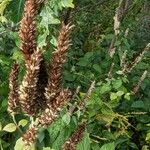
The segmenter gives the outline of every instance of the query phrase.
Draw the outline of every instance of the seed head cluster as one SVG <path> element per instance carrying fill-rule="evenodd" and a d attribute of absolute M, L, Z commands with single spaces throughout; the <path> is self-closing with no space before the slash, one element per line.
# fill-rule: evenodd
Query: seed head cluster
<path fill-rule="evenodd" d="M 24 57 L 25 63 L 25 74 L 20 86 L 18 83 L 19 65 L 15 63 L 10 74 L 9 82 L 10 94 L 9 92 L 8 111 L 10 113 L 18 113 L 21 111 L 26 115 L 30 117 L 34 118 L 26 132 L 23 135 L 23 141 L 28 145 L 29 145 L 35 142 L 38 134 L 38 129 L 41 127 L 47 127 L 58 118 L 60 112 L 71 97 L 71 93 L 69 89 L 63 89 L 61 79 L 62 81 L 62 67 L 66 59 L 66 55 L 68 51 L 70 44 L 70 34 L 73 27 L 70 24 L 66 25 L 62 23 L 62 26 L 59 34 L 58 41 L 58 45 L 56 49 L 53 53 L 52 59 L 49 63 L 48 68 L 43 56 L 43 51 L 37 47 L 37 43 L 36 40 L 37 36 L 36 25 L 36 17 L 41 4 L 44 0 L 26 0 L 25 2 L 23 18 L 22 17 L 19 34 L 21 41 L 21 45 L 20 49 Z"/>

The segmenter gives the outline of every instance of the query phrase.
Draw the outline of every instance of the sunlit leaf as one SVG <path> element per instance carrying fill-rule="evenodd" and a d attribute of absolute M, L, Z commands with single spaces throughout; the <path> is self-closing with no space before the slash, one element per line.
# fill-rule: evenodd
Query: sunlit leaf
<path fill-rule="evenodd" d="M 35 145 L 33 144 L 29 146 L 26 146 L 22 139 L 23 138 L 19 138 L 16 142 L 14 149 L 15 150 L 36 150 Z"/>
<path fill-rule="evenodd" d="M 17 128 L 15 124 L 14 123 L 10 123 L 6 125 L 3 129 L 3 131 L 9 132 L 13 132 L 16 131 Z"/>
<path fill-rule="evenodd" d="M 63 7 L 69 7 L 74 8 L 73 0 L 61 0 L 61 3 Z"/>
<path fill-rule="evenodd" d="M 29 120 L 23 119 L 19 121 L 18 125 L 23 127 L 27 125 L 28 121 Z"/>
<path fill-rule="evenodd" d="M 117 93 L 111 93 L 110 95 L 110 99 L 113 100 L 117 99 L 118 97 Z"/>

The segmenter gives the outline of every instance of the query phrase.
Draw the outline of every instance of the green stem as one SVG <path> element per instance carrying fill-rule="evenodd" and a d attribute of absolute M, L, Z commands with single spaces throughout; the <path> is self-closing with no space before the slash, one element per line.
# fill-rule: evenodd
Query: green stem
<path fill-rule="evenodd" d="M 15 118 L 15 115 L 12 115 L 13 121 L 17 128 L 21 134 L 23 133 L 19 126 L 18 125 Z"/>
<path fill-rule="evenodd" d="M 0 146 L 1 150 L 4 150 L 2 145 L 1 138 L 0 140 Z"/>

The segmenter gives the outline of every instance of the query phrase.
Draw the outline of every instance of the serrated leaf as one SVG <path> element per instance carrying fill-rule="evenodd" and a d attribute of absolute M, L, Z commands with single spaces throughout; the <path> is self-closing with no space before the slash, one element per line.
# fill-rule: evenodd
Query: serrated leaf
<path fill-rule="evenodd" d="M 63 7 L 69 7 L 74 8 L 73 0 L 61 0 L 61 3 Z"/>
<path fill-rule="evenodd" d="M 6 125 L 3 129 L 3 131 L 9 132 L 13 132 L 16 131 L 17 128 L 15 124 L 14 123 L 10 123 Z"/>
<path fill-rule="evenodd" d="M 46 39 L 49 34 L 49 31 L 47 29 L 44 33 L 44 34 L 38 36 L 38 47 L 43 48 L 41 47 L 46 46 L 47 42 L 46 44 Z"/>
<path fill-rule="evenodd" d="M 114 142 L 112 143 L 108 143 L 103 145 L 100 149 L 101 150 L 115 150 L 115 146 Z"/>
<path fill-rule="evenodd" d="M 49 24 L 59 24 L 60 22 L 60 20 L 55 17 L 54 13 L 50 7 L 51 6 L 46 5 L 42 11 L 41 11 L 40 15 L 42 18 L 41 23 L 40 21 L 40 25 L 43 29 L 44 26 L 47 30 L 48 31 L 49 30 L 48 27 Z M 50 15 L 47 15 L 48 14 Z"/>
<path fill-rule="evenodd" d="M 18 125 L 23 127 L 27 125 L 28 121 L 29 120 L 23 119 L 19 121 Z"/>

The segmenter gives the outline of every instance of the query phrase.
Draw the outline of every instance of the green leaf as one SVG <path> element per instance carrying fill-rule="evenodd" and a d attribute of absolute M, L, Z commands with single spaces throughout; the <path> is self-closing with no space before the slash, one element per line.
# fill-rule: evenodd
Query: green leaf
<path fill-rule="evenodd" d="M 50 147 L 44 147 L 43 150 L 53 150 L 55 149 L 51 149 Z"/>
<path fill-rule="evenodd" d="M 139 100 L 141 101 L 136 101 L 130 106 L 133 108 L 145 108 L 145 103 L 144 105 L 143 101 Z"/>
<path fill-rule="evenodd" d="M 49 30 L 46 30 L 44 33 L 44 34 L 38 36 L 38 47 L 42 48 L 42 47 L 47 45 L 46 40 L 46 39 L 49 34 Z"/>
<path fill-rule="evenodd" d="M 90 142 L 89 133 L 85 133 L 83 138 L 81 142 L 77 145 L 77 150 L 90 150 Z"/>
<path fill-rule="evenodd" d="M 101 73 L 101 68 L 98 64 L 94 64 L 93 67 L 97 72 Z"/>
<path fill-rule="evenodd" d="M 150 133 L 147 133 L 146 137 L 146 141 L 150 141 Z"/>
<path fill-rule="evenodd" d="M 57 40 L 53 35 L 52 38 L 50 41 L 50 43 L 54 45 L 56 47 L 58 44 Z"/>
<path fill-rule="evenodd" d="M 130 93 L 126 93 L 124 96 L 124 97 L 126 100 L 130 100 Z"/>
<path fill-rule="evenodd" d="M 48 30 L 48 25 L 53 24 L 59 24 L 60 22 L 60 20 L 55 17 L 54 13 L 50 7 L 49 5 L 46 5 L 42 11 L 41 11 L 40 15 L 42 19 L 40 23 L 40 27 L 43 28 L 44 26 L 47 30 L 48 32 L 49 28 Z"/>
<path fill-rule="evenodd" d="M 0 16 L 0 22 L 5 23 L 7 23 L 7 19 L 3 16 Z"/>
<path fill-rule="evenodd" d="M 10 132 L 14 132 L 17 128 L 15 124 L 14 123 L 10 123 L 6 125 L 3 129 L 3 131 Z"/>
<path fill-rule="evenodd" d="M 102 114 L 113 114 L 113 111 L 109 103 L 106 103 L 104 101 L 101 109 Z"/>
<path fill-rule="evenodd" d="M 119 91 L 116 93 L 118 97 L 121 97 L 124 93 L 124 91 Z"/>
<path fill-rule="evenodd" d="M 70 114 L 67 112 L 62 118 L 63 121 L 68 125 L 70 122 Z"/>
<path fill-rule="evenodd" d="M 118 97 L 116 93 L 111 93 L 110 95 L 110 99 L 113 100 L 117 99 Z"/>
<path fill-rule="evenodd" d="M 2 129 L 2 123 L 0 121 L 0 132 Z"/>
<path fill-rule="evenodd" d="M 64 71 L 64 79 L 67 81 L 74 81 L 75 79 L 75 78 L 74 74 L 69 72 L 70 71 L 65 70 L 67 71 Z"/>
<path fill-rule="evenodd" d="M 79 93 L 82 100 L 82 97 L 83 99 L 86 94 L 86 93 L 81 92 Z"/>
<path fill-rule="evenodd" d="M 45 137 L 45 133 L 44 130 L 46 129 L 40 128 L 38 134 L 38 140 L 40 144 L 44 139 Z"/>
<path fill-rule="evenodd" d="M 15 60 L 19 61 L 23 60 L 23 56 L 22 53 L 17 49 L 19 48 L 14 48 L 14 52 L 12 58 Z"/>
<path fill-rule="evenodd" d="M 92 56 L 93 58 L 94 53 L 92 52 L 87 52 L 84 56 L 84 58 L 88 61 Z"/>
<path fill-rule="evenodd" d="M 101 95 L 102 94 L 106 92 L 109 92 L 111 90 L 111 86 L 108 84 L 103 84 L 103 85 L 100 90 Z"/>
<path fill-rule="evenodd" d="M 115 150 L 115 146 L 114 142 L 112 143 L 108 143 L 103 145 L 100 149 L 101 150 Z"/>
<path fill-rule="evenodd" d="M 8 4 L 8 8 L 10 11 L 10 16 L 13 22 L 14 21 L 15 23 L 19 22 L 20 18 L 21 20 L 23 10 L 24 2 L 26 0 L 11 0 L 9 6 Z"/>
<path fill-rule="evenodd" d="M 118 79 L 114 81 L 113 81 L 112 85 L 113 83 L 113 88 L 116 89 L 120 88 L 122 85 L 122 80 L 120 79 Z"/>
<path fill-rule="evenodd" d="M 36 149 L 34 144 L 30 146 L 25 146 L 25 144 L 22 139 L 23 138 L 19 138 L 16 142 L 14 149 L 15 150 L 36 150 Z"/>
<path fill-rule="evenodd" d="M 116 72 L 117 74 L 122 75 L 123 73 L 124 72 L 120 70 Z"/>
<path fill-rule="evenodd" d="M 3 16 L 4 11 L 7 5 L 9 4 L 10 0 L 3 0 L 0 4 L 0 15 Z"/>
<path fill-rule="evenodd" d="M 29 120 L 23 119 L 19 121 L 18 126 L 22 126 L 23 127 L 27 125 L 28 121 Z"/>
<path fill-rule="evenodd" d="M 143 147 L 142 145 L 142 150 L 149 150 L 149 146 L 148 145 L 144 145 Z"/>
<path fill-rule="evenodd" d="M 69 7 L 74 8 L 73 0 L 61 0 L 61 3 L 63 7 Z"/>
<path fill-rule="evenodd" d="M 84 67 L 88 65 L 89 63 L 86 59 L 82 58 L 82 60 L 81 58 L 77 64 L 79 66 L 80 66 Z"/>
<path fill-rule="evenodd" d="M 16 142 L 14 149 L 15 150 L 23 150 L 25 148 L 25 144 L 22 140 L 22 138 L 19 138 Z"/>

